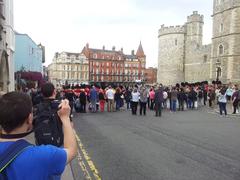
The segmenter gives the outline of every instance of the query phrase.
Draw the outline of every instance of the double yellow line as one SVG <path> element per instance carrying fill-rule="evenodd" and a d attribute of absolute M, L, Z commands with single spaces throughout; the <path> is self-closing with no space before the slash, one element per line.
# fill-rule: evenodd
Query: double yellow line
<path fill-rule="evenodd" d="M 83 158 L 80 152 L 78 150 L 78 154 L 77 156 L 78 162 L 83 172 L 86 179 L 91 180 L 92 180 L 92 178 L 84 162 L 84 158 L 87 163 L 95 179 L 96 180 L 101 180 L 101 178 L 98 171 L 90 157 L 84 147 L 82 143 L 79 134 L 78 136 L 76 132 L 75 131 L 75 135 L 78 143 L 79 148 L 83 155 Z"/>

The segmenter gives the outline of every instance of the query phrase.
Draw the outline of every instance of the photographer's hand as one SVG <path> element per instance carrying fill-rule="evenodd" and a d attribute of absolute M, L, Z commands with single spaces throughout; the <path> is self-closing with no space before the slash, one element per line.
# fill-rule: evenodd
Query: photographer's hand
<path fill-rule="evenodd" d="M 63 99 L 59 106 L 60 110 L 59 108 L 58 114 L 61 120 L 63 121 L 63 119 L 65 119 L 69 118 L 71 110 L 70 105 L 69 107 L 69 102 L 66 98 L 64 101 Z"/>
<path fill-rule="evenodd" d="M 66 151 L 67 155 L 67 163 L 68 163 L 76 156 L 77 152 L 77 144 L 73 128 L 72 127 L 69 116 L 70 114 L 71 109 L 69 105 L 69 101 L 67 100 L 62 100 L 61 105 L 60 103 L 59 108 L 61 108 L 58 112 L 58 114 L 62 122 L 64 135 L 64 147 Z"/>

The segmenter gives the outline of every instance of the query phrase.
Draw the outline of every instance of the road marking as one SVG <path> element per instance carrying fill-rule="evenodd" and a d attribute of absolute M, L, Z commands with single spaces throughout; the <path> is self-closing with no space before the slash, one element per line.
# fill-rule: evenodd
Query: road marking
<path fill-rule="evenodd" d="M 79 134 L 78 136 L 76 132 L 75 131 L 75 135 L 80 149 L 83 154 L 83 155 L 85 159 L 88 164 L 88 165 L 92 172 L 96 180 L 101 180 L 101 178 L 97 169 L 87 152 L 84 147 L 82 143 Z M 84 169 L 84 173 L 85 171 L 89 176 L 91 178 L 88 171 L 87 170 L 82 158 L 79 152 L 78 151 L 78 155 L 81 161 L 79 161 L 79 165 Z M 80 162 L 82 163 L 84 164 L 80 164 Z"/>
<path fill-rule="evenodd" d="M 79 151 L 78 152 L 77 156 L 78 162 L 78 163 L 80 166 L 84 174 L 84 177 L 88 180 L 92 180 L 92 179 L 87 169 L 82 157 Z"/>

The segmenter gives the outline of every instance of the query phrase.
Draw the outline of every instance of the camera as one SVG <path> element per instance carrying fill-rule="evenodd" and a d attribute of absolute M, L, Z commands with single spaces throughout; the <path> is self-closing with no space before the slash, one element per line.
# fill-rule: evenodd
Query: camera
<path fill-rule="evenodd" d="M 62 101 L 57 100 L 53 100 L 51 103 L 51 108 L 57 110 L 61 109 L 60 108 L 59 106 L 61 102 Z"/>

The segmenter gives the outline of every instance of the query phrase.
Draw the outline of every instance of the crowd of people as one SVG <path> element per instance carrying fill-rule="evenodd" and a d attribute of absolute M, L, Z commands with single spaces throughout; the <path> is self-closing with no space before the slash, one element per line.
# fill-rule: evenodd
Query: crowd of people
<path fill-rule="evenodd" d="M 171 112 L 182 111 L 190 109 L 196 109 L 203 106 L 208 106 L 211 108 L 215 108 L 218 104 L 220 115 L 223 111 L 226 116 L 227 112 L 226 104 L 232 104 L 232 113 L 234 114 L 238 113 L 240 98 L 240 92 L 237 85 L 230 84 L 228 85 L 217 84 L 199 83 L 193 84 L 184 83 L 173 86 L 164 86 L 161 84 L 154 86 L 135 85 L 130 87 L 122 86 L 114 86 L 116 87 L 109 86 L 105 87 L 93 86 L 80 86 L 72 87 L 68 86 L 57 89 L 56 95 L 56 99 L 60 100 L 65 98 L 69 100 L 71 109 L 78 113 L 95 112 L 105 112 L 103 111 L 111 112 L 125 109 L 127 110 L 131 110 L 133 115 L 139 114 L 140 115 L 146 115 L 146 110 L 147 108 L 156 112 L 156 116 L 160 116 L 161 109 L 167 109 Z M 38 104 L 41 100 L 41 94 L 34 90 L 30 93 L 33 100 L 33 104 Z"/>
<path fill-rule="evenodd" d="M 50 83 L 46 83 L 39 89 L 29 89 L 24 92 L 10 92 L 6 94 L 1 93 L 0 100 L 0 179 L 60 179 L 65 166 L 68 163 L 76 156 L 77 150 L 77 145 L 73 129 L 72 117 L 73 109 L 76 113 L 97 112 L 111 112 L 123 110 L 131 110 L 132 115 L 146 115 L 147 109 L 155 111 L 155 116 L 162 116 L 162 109 L 167 109 L 172 112 L 196 109 L 202 106 L 208 106 L 212 108 L 218 104 L 220 114 L 227 115 L 227 103 L 232 105 L 233 115 L 239 112 L 240 92 L 237 85 L 230 85 L 200 83 L 192 84 L 177 84 L 174 86 L 164 86 L 161 84 L 153 86 L 136 85 L 132 87 L 117 86 L 115 87 L 109 86 L 104 88 L 99 86 L 65 87 L 57 89 Z M 32 132 L 34 132 L 36 146 L 22 139 Z"/>

